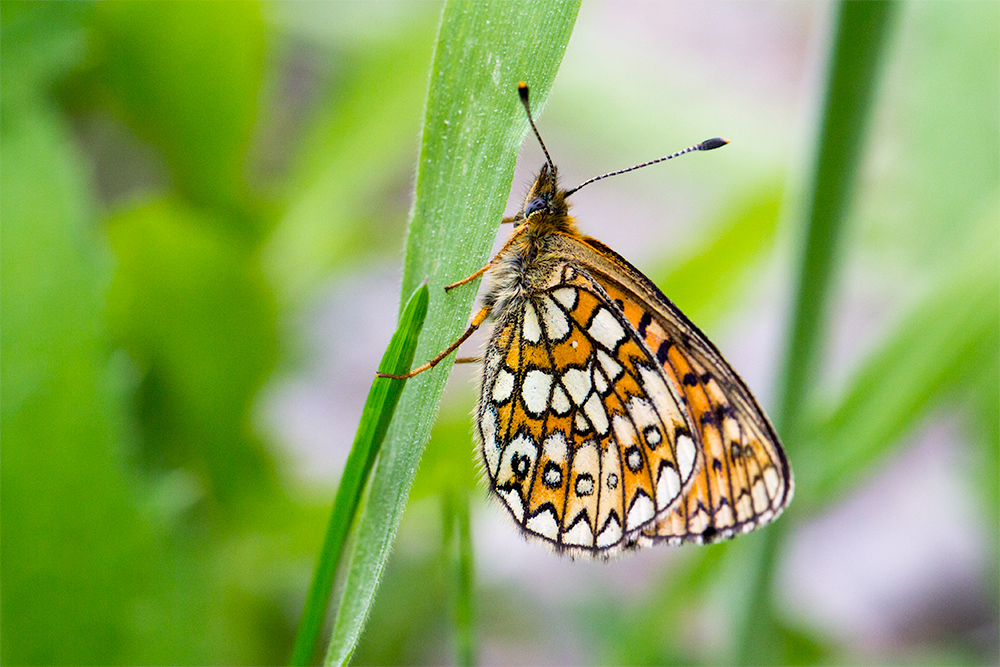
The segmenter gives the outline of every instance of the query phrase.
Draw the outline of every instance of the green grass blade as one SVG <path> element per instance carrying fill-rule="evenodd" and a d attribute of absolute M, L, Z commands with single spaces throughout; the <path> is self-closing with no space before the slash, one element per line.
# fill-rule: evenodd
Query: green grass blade
<path fill-rule="evenodd" d="M 356 513 L 365 483 L 381 446 L 404 387 L 404 383 L 383 378 L 375 378 L 363 410 L 357 433 L 343 472 L 333 506 L 327 531 L 304 607 L 290 662 L 291 666 L 311 664 L 332 590 L 334 577 L 350 525 Z M 391 340 L 379 366 L 380 373 L 405 374 L 411 366 L 419 335 L 424 323 L 429 299 L 427 285 L 422 285 L 411 297 L 404 308 L 399 325 Z"/>
<path fill-rule="evenodd" d="M 430 358 L 456 339 L 467 323 L 476 284 L 445 294 L 443 286 L 473 273 L 486 262 L 509 191 L 518 150 L 528 126 L 516 94 L 516 82 L 524 80 L 530 84 L 536 113 L 541 111 L 571 33 L 579 6 L 578 0 L 489 3 L 449 2 L 444 7 L 431 72 L 402 287 L 404 295 L 426 279 L 431 297 L 425 329 L 416 354 L 418 363 Z M 348 564 L 327 660 L 328 664 L 342 664 L 349 660 L 368 615 L 412 481 L 429 434 L 453 359 L 408 382 L 372 476 L 368 500 L 359 517 L 351 551 L 345 554 Z"/>
<path fill-rule="evenodd" d="M 803 410 L 818 356 L 832 282 L 840 255 L 839 247 L 868 119 L 881 55 L 888 37 L 894 2 L 843 2 L 839 4 L 835 38 L 828 71 L 827 94 L 822 116 L 815 167 L 813 172 L 797 288 L 774 421 L 794 463 L 799 448 Z M 767 664 L 782 661 L 773 614 L 771 594 L 777 547 L 788 522 L 778 522 L 756 538 L 735 546 L 734 565 L 746 573 L 751 587 L 747 605 L 736 611 L 734 640 L 740 664 Z"/>
<path fill-rule="evenodd" d="M 984 257 L 933 293 L 910 314 L 901 325 L 855 374 L 855 379 L 837 407 L 826 415 L 810 434 L 809 441 L 818 445 L 802 452 L 799 487 L 804 505 L 811 507 L 823 506 L 862 474 L 871 470 L 873 461 L 887 452 L 887 447 L 897 442 L 935 402 L 969 381 L 1000 344 L 997 333 L 1000 316 L 1000 285 L 996 280 L 993 257 Z"/>
<path fill-rule="evenodd" d="M 777 430 L 793 444 L 815 367 L 825 323 L 825 313 L 838 260 L 845 215 L 850 204 L 855 173 L 862 154 L 862 145 L 882 50 L 888 36 L 891 16 L 895 5 L 890 2 L 841 2 L 838 27 L 828 77 L 827 97 L 819 137 L 819 149 L 812 181 L 805 239 L 794 306 L 792 323 L 775 419 Z"/>
<path fill-rule="evenodd" d="M 832 281 L 839 258 L 839 248 L 845 214 L 850 203 L 854 178 L 862 153 L 862 145 L 883 45 L 887 39 L 894 2 L 841 2 L 836 37 L 829 70 L 827 93 L 819 139 L 819 149 L 812 181 L 805 239 L 794 306 L 792 323 L 775 417 L 776 430 L 793 443 L 816 363 Z"/>
<path fill-rule="evenodd" d="M 471 533 L 470 503 L 467 489 L 457 489 L 454 495 L 454 546 L 452 550 L 453 568 L 456 583 L 455 602 L 455 638 L 457 665 L 470 666 L 477 663 L 477 649 L 474 620 L 474 591 L 475 583 L 473 547 Z"/>

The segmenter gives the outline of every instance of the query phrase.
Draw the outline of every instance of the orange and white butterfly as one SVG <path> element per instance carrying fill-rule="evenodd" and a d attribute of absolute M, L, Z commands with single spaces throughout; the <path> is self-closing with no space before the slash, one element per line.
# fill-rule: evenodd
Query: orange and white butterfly
<path fill-rule="evenodd" d="M 568 211 L 567 197 L 591 182 L 690 152 L 716 148 L 728 142 L 716 138 L 648 163 L 595 178 L 571 190 L 560 189 L 556 169 L 531 119 L 527 85 L 520 83 L 519 94 L 546 159 L 518 214 L 504 221 L 516 225 L 510 239 L 485 268 L 446 289 L 461 285 L 488 271 L 492 283 L 466 333 L 436 358 L 401 379 L 429 369 L 452 352 L 491 316 L 496 322 L 484 355 L 480 395 L 476 411 L 482 458 L 488 483 L 525 534 L 573 555 L 608 557 L 628 548 L 658 543 L 712 543 L 751 530 L 776 518 L 790 501 L 793 488 L 791 469 L 777 436 L 751 392 L 710 341 L 650 280 L 606 245 L 580 233 Z"/>

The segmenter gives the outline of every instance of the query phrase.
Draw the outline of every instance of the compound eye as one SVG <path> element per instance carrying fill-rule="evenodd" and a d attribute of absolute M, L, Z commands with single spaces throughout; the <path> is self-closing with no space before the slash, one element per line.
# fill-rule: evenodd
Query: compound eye
<path fill-rule="evenodd" d="M 540 197 L 533 198 L 525 207 L 524 212 L 525 219 L 533 213 L 538 211 L 547 209 L 548 205 L 544 199 Z"/>

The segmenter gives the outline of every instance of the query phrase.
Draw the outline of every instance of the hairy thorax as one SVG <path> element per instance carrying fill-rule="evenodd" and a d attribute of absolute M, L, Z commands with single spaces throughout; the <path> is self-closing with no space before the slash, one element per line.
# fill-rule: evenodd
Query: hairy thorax
<path fill-rule="evenodd" d="M 569 216 L 545 215 L 523 222 L 530 226 L 495 262 L 489 273 L 490 283 L 482 303 L 494 313 L 515 312 L 522 304 L 524 300 L 549 288 L 554 276 L 556 266 L 567 262 L 565 254 L 557 251 L 556 247 L 560 242 L 563 235 L 578 235 L 573 219 Z"/>

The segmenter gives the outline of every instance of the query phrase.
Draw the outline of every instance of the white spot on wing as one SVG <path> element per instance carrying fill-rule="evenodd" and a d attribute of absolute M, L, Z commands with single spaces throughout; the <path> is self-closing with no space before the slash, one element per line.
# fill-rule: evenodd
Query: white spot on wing
<path fill-rule="evenodd" d="M 677 438 L 676 447 L 679 472 L 682 479 L 686 481 L 692 474 L 696 457 L 696 451 L 694 443 L 691 437 L 687 435 L 682 435 Z"/>
<path fill-rule="evenodd" d="M 652 519 L 655 514 L 653 503 L 649 497 L 644 495 L 640 495 L 634 501 L 631 508 L 628 513 L 626 524 L 628 529 L 632 529 L 637 527 Z"/>
<path fill-rule="evenodd" d="M 513 489 L 499 492 L 499 495 L 510 510 L 515 518 L 519 523 L 523 522 L 524 512 L 523 502 L 517 490 Z"/>
<path fill-rule="evenodd" d="M 597 353 L 598 362 L 604 370 L 608 378 L 613 382 L 619 378 L 623 371 L 623 367 L 605 352 L 599 349 Z"/>
<path fill-rule="evenodd" d="M 495 479 L 499 463 L 500 451 L 497 440 L 496 421 L 496 414 L 494 408 L 486 408 L 483 413 L 480 423 L 482 441 L 483 453 L 491 479 Z"/>
<path fill-rule="evenodd" d="M 533 343 L 538 343 L 541 338 L 541 331 L 536 311 L 530 300 L 525 303 L 523 326 L 522 330 L 523 338 L 527 341 Z"/>
<path fill-rule="evenodd" d="M 572 310 L 575 306 L 577 301 L 577 289 L 572 287 L 562 287 L 551 292 L 552 296 L 568 310 Z"/>
<path fill-rule="evenodd" d="M 589 430 L 589 425 L 587 421 L 582 412 L 577 412 L 574 419 L 575 426 L 578 431 L 583 433 Z"/>
<path fill-rule="evenodd" d="M 551 510 L 547 509 L 527 520 L 526 529 L 554 541 L 556 540 L 558 533 L 558 528 L 555 515 Z"/>
<path fill-rule="evenodd" d="M 590 547 L 594 545 L 594 537 L 589 523 L 585 520 L 581 519 L 568 531 L 564 533 L 562 539 L 563 543 L 573 545 L 586 546 Z"/>
<path fill-rule="evenodd" d="M 591 374 L 588 369 L 570 368 L 563 375 L 562 382 L 574 403 L 578 406 L 583 404 L 591 390 Z"/>
<path fill-rule="evenodd" d="M 665 423 L 669 424 L 668 415 L 672 415 L 676 423 L 684 423 L 683 418 L 678 407 L 679 402 L 660 373 L 652 369 L 640 365 L 638 367 L 643 387 L 647 395 L 652 401 L 655 408 Z"/>
<path fill-rule="evenodd" d="M 702 509 L 698 509 L 694 515 L 690 516 L 688 520 L 689 526 L 689 531 L 692 533 L 703 533 L 709 524 L 709 518 L 707 513 Z M 700 538 L 695 542 L 701 543 Z"/>
<path fill-rule="evenodd" d="M 714 523 L 717 529 L 731 526 L 734 522 L 733 514 L 729 505 L 725 504 L 720 507 L 716 512 L 714 518 Z"/>
<path fill-rule="evenodd" d="M 753 508 L 750 496 L 748 495 L 742 495 L 736 504 L 736 510 L 737 518 L 740 522 L 745 521 L 753 515 Z"/>
<path fill-rule="evenodd" d="M 776 499 L 778 495 L 778 488 L 780 483 L 778 474 L 776 470 L 772 465 L 763 470 L 763 479 L 769 496 Z"/>
<path fill-rule="evenodd" d="M 753 484 L 751 492 L 752 492 L 753 503 L 755 508 L 758 512 L 762 512 L 766 508 L 770 507 L 770 502 L 766 492 L 765 486 L 763 480 L 759 480 Z"/>
<path fill-rule="evenodd" d="M 599 393 L 603 394 L 608 390 L 609 386 L 605 377 L 598 367 L 593 367 L 593 384 Z"/>
<path fill-rule="evenodd" d="M 607 547 L 615 544 L 620 540 L 622 533 L 621 527 L 617 520 L 612 518 L 598 536 L 596 542 L 598 547 Z"/>
<path fill-rule="evenodd" d="M 552 394 L 551 405 L 556 414 L 562 416 L 568 413 L 571 407 L 571 405 L 565 392 L 560 385 L 557 384 Z"/>
<path fill-rule="evenodd" d="M 600 307 L 594 317 L 588 330 L 590 334 L 596 341 L 609 350 L 614 350 L 618 344 L 625 336 L 625 332 L 620 323 L 608 309 Z"/>
<path fill-rule="evenodd" d="M 497 375 L 493 388 L 493 400 L 497 402 L 503 402 L 510 398 L 514 384 L 514 375 L 505 369 L 501 369 Z"/>
<path fill-rule="evenodd" d="M 542 317 L 545 324 L 547 336 L 552 342 L 556 342 L 560 341 L 566 337 L 570 330 L 569 322 L 566 316 L 560 308 L 547 296 L 543 296 L 539 301 L 542 307 Z"/>
<path fill-rule="evenodd" d="M 660 510 L 669 505 L 680 493 L 681 485 L 680 479 L 675 469 L 669 466 L 662 466 L 657 483 L 656 494 L 657 492 L 657 505 Z"/>
<path fill-rule="evenodd" d="M 584 411 L 591 423 L 594 427 L 595 431 L 602 435 L 607 434 L 609 427 L 608 418 L 602 403 L 597 394 L 592 394 L 583 407 Z"/>
<path fill-rule="evenodd" d="M 536 415 L 542 414 L 545 410 L 549 400 L 549 392 L 552 382 L 552 376 L 540 370 L 535 369 L 528 372 L 522 384 L 521 393 L 523 400 L 528 411 Z"/>

